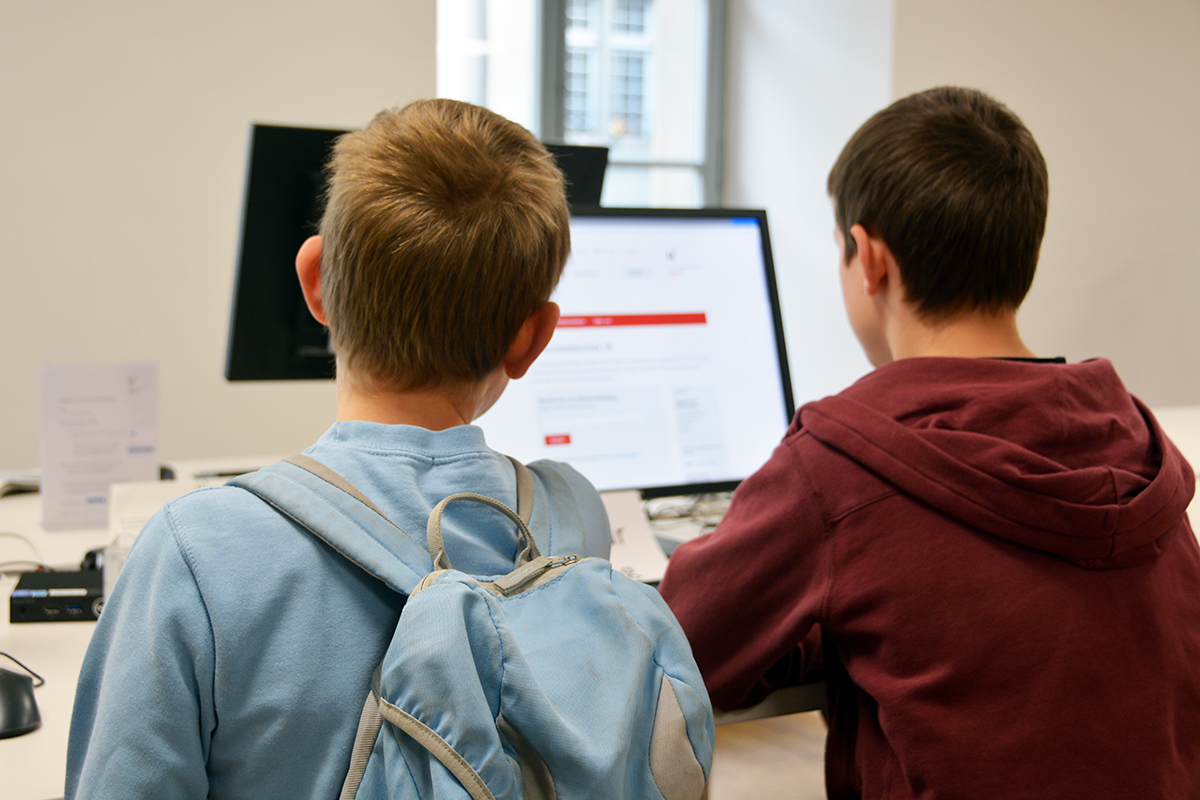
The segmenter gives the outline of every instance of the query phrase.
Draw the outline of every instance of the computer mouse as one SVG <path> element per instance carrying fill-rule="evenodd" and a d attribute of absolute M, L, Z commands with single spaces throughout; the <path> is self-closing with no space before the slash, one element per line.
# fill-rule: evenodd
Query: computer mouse
<path fill-rule="evenodd" d="M 41 724 L 41 719 L 34 695 L 33 679 L 27 675 L 0 668 L 0 738 L 9 738 L 35 731 Z"/>

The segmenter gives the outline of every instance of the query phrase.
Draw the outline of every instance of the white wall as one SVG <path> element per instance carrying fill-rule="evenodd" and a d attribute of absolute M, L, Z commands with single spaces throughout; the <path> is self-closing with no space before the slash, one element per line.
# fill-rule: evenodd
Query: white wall
<path fill-rule="evenodd" d="M 1019 318 L 1028 343 L 1036 352 L 1079 360 L 1100 355 L 1113 360 L 1132 391 L 1154 406 L 1200 404 L 1200 252 L 1193 243 L 1200 226 L 1200 4 L 1193 0 L 1008 0 L 1002 3 L 952 0 L 858 0 L 842 3 L 748 0 L 730 3 L 728 183 L 726 202 L 769 208 L 798 400 L 836 390 L 868 368 L 843 318 L 835 275 L 830 212 L 824 192 L 825 176 L 849 134 L 869 115 L 896 97 L 944 83 L 975 86 L 994 94 L 1024 118 L 1045 152 L 1050 172 L 1050 212 L 1038 277 Z"/>
<path fill-rule="evenodd" d="M 786 0 L 740 0 L 729 3 L 725 205 L 767 208 L 797 404 L 837 391 L 870 369 L 845 318 L 838 280 L 832 209 L 825 191 L 826 175 L 848 137 L 869 116 L 891 100 L 892 0 L 856 0 L 813 2 Z"/>
<path fill-rule="evenodd" d="M 15 0 L 0 7 L 0 84 L 6 108 L 0 149 L 2 258 L 0 388 L 0 468 L 34 465 L 38 457 L 38 372 L 41 364 L 154 359 L 162 370 L 162 453 L 174 458 L 285 452 L 305 445 L 325 427 L 334 410 L 331 386 L 310 384 L 227 384 L 222 376 L 249 124 L 254 121 L 350 127 L 363 124 L 380 107 L 435 93 L 435 0 L 350 0 L 335 7 L 306 0 L 220 0 L 188 5 L 135 0 L 63 4 Z M 836 390 L 868 369 L 842 316 L 824 177 L 845 140 L 868 115 L 899 95 L 947 81 L 980 86 L 1011 105 L 1029 124 L 1045 151 L 1051 170 L 1051 214 L 1039 277 L 1020 319 L 1032 346 L 1043 353 L 1112 357 L 1133 390 L 1155 405 L 1200 403 L 1200 256 L 1191 244 L 1200 222 L 1200 9 L 1195 0 L 1011 0 L 1005 3 L 893 0 L 739 0 L 730 3 L 726 202 L 770 211 L 798 401 Z"/>
<path fill-rule="evenodd" d="M 144 360 L 159 362 L 161 387 L 161 452 L 168 458 L 291 452 L 310 443 L 333 418 L 332 384 L 227 384 L 222 375 L 237 248 L 249 124 L 254 121 L 336 127 L 360 126 L 382 107 L 435 94 L 435 0 L 352 0 L 336 4 L 299 0 L 209 0 L 200 4 L 132 0 L 66 4 L 8 0 L 0 11 L 0 97 L 5 98 L 0 153 L 3 283 L 0 287 L 0 372 L 0 468 L 30 466 L 39 463 L 39 367 L 44 363 L 95 363 Z"/>
<path fill-rule="evenodd" d="M 1112 360 L 1131 390 L 1153 406 L 1200 404 L 1200 252 L 1194 242 L 1200 227 L 1200 4 L 1194 0 L 1011 0 L 999 4 L 954 0 L 896 0 L 894 81 L 897 97 L 942 83 L 972 85 L 994 94 L 1021 116 L 1041 145 L 1050 173 L 1050 210 L 1037 280 L 1019 318 L 1028 343 L 1039 354 L 1067 356 L 1072 361 L 1101 355 Z"/>

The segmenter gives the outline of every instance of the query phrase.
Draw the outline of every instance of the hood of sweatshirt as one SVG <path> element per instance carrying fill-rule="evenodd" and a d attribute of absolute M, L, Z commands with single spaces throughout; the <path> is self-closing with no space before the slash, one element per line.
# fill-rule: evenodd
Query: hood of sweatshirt
<path fill-rule="evenodd" d="M 976 530 L 1095 569 L 1131 567 L 1157 558 L 1180 531 L 1191 531 L 1184 514 L 1196 487 L 1192 469 L 1164 434 L 1148 409 L 1128 393 L 1108 361 L 1100 359 L 1074 364 L 950 358 L 910 358 L 878 368 L 840 394 L 804 406 L 797 417 L 801 426 L 817 438 L 918 500 Z"/>

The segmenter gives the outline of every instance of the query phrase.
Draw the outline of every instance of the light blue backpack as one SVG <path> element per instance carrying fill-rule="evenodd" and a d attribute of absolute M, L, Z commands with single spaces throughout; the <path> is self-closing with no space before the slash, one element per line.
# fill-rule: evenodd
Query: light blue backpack
<path fill-rule="evenodd" d="M 398 528 L 354 487 L 327 467 L 301 455 L 230 482 L 252 491 L 407 599 L 386 655 L 372 679 L 341 798 L 595 799 L 644 798 L 696 800 L 702 796 L 712 758 L 714 736 L 712 708 L 684 633 L 654 589 L 617 573 L 605 559 L 540 554 L 528 526 L 535 482 L 526 468 L 513 459 L 518 478 L 517 512 L 491 498 L 469 493 L 450 495 L 434 509 L 426 529 L 428 549 Z M 499 576 L 472 576 L 452 569 L 441 539 L 440 520 L 450 502 L 481 502 L 496 509 L 497 524 L 515 524 L 523 547 L 512 572 Z"/>

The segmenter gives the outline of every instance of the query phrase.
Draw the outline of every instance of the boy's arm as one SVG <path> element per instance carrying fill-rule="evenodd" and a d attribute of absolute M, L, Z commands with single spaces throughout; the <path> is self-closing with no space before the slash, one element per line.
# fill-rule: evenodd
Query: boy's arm
<path fill-rule="evenodd" d="M 210 736 L 215 724 L 212 702 L 214 652 L 212 632 L 195 579 L 179 549 L 164 512 L 159 512 L 138 536 L 112 597 L 107 599 L 80 673 L 68 747 L 66 797 L 142 797 L 205 798 L 208 792 L 206 765 Z"/>
<path fill-rule="evenodd" d="M 795 679 L 818 657 L 820 639 L 814 626 L 822 621 L 831 575 L 826 537 L 827 527 L 794 446 L 794 437 L 787 437 L 764 466 L 739 486 L 727 513 L 715 532 L 679 546 L 672 554 L 660 590 L 688 636 L 715 707 L 727 710 L 752 704 L 781 684 L 780 678 Z"/>

